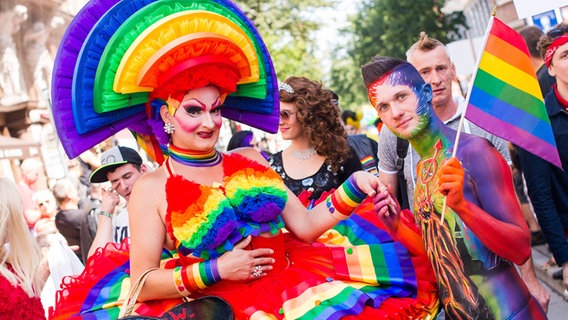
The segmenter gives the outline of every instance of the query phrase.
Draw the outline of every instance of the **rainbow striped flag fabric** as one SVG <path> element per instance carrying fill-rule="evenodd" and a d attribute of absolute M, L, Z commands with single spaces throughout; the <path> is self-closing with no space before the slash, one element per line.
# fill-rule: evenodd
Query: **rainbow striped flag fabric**
<path fill-rule="evenodd" d="M 509 141 L 561 168 L 562 168 L 555 140 L 537 79 L 535 71 L 531 62 L 527 45 L 521 35 L 496 18 L 491 17 L 489 24 L 489 29 L 484 49 L 481 55 L 477 72 L 474 78 L 465 117 L 490 133 Z"/>

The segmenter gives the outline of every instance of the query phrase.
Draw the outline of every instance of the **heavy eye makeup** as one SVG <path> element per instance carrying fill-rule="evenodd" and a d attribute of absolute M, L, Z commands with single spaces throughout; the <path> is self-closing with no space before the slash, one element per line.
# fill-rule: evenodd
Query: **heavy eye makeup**
<path fill-rule="evenodd" d="M 225 107 L 223 106 L 225 105 L 221 104 L 217 106 L 213 108 L 212 107 L 211 114 L 214 115 L 220 115 L 222 110 Z"/>
<path fill-rule="evenodd" d="M 188 105 L 183 107 L 186 113 L 190 115 L 191 116 L 196 117 L 200 115 L 204 108 L 202 106 L 192 105 Z"/>
<path fill-rule="evenodd" d="M 201 113 L 205 111 L 205 108 L 199 105 L 193 105 L 188 105 L 183 107 L 186 113 L 190 115 L 190 116 L 197 117 L 201 115 Z M 223 105 L 219 105 L 211 109 L 210 113 L 213 115 L 220 115 L 223 107 Z"/>

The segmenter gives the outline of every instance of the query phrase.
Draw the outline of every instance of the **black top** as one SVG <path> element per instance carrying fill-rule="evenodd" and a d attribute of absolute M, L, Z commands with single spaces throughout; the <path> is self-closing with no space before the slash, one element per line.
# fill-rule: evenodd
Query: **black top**
<path fill-rule="evenodd" d="M 551 76 L 548 72 L 548 68 L 544 63 L 537 71 L 537 76 L 539 84 L 543 97 L 545 97 L 552 88 L 552 87 L 556 82 L 556 78 Z"/>
<path fill-rule="evenodd" d="M 58 210 L 58 211 L 55 217 L 55 224 L 59 232 L 63 235 L 67 242 L 69 246 L 75 246 L 73 245 L 81 246 L 81 228 L 82 223 L 85 218 L 86 212 L 80 209 L 69 209 L 67 210 Z M 88 251 L 89 248 L 83 248 L 81 247 L 80 250 L 74 252 L 84 264 L 82 256 L 83 256 L 81 251 L 86 249 Z"/>
<path fill-rule="evenodd" d="M 568 263 L 568 241 L 564 231 L 568 229 L 568 116 L 552 90 L 545 98 L 545 104 L 563 169 L 561 169 L 541 158 L 521 148 L 518 149 L 529 196 L 539 223 L 558 266 Z"/>
<path fill-rule="evenodd" d="M 339 171 L 335 174 L 331 171 L 331 167 L 325 162 L 315 174 L 301 179 L 294 179 L 288 176 L 283 167 L 282 155 L 282 151 L 272 155 L 269 159 L 269 162 L 271 166 L 281 177 L 286 185 L 292 192 L 298 196 L 304 190 L 314 193 L 308 198 L 311 200 L 316 200 L 320 198 L 322 193 L 336 188 L 342 184 L 352 173 L 363 169 L 362 168 L 361 164 L 353 149 L 352 152 L 352 157 L 346 161 L 342 166 L 341 164 Z"/>
<path fill-rule="evenodd" d="M 378 143 L 374 140 L 364 134 L 358 134 L 354 135 L 347 135 L 349 145 L 353 148 L 361 162 L 363 170 L 378 175 Z"/>

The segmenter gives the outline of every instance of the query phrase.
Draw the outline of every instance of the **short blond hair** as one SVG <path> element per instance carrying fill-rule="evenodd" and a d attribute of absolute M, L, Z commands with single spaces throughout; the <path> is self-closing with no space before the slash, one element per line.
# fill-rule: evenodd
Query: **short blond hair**
<path fill-rule="evenodd" d="M 448 58 L 450 57 L 449 53 L 445 45 L 440 41 L 434 38 L 429 38 L 425 31 L 420 32 L 419 40 L 412 45 L 407 51 L 406 54 L 407 61 L 410 61 L 411 56 L 417 50 L 428 52 L 438 47 L 442 47 L 448 56 Z"/>

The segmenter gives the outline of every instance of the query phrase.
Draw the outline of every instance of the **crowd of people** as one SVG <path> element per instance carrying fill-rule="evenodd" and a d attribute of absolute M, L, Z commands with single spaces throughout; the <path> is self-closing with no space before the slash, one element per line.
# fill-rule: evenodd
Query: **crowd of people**
<path fill-rule="evenodd" d="M 0 301 L 0 313 L 23 319 L 118 318 L 129 313 L 155 317 L 181 306 L 198 313 L 199 305 L 218 310 L 230 309 L 235 319 L 389 319 L 395 317 L 417 319 L 545 319 L 550 296 L 536 278 L 530 246 L 547 242 L 564 284 L 568 290 L 568 173 L 536 156 L 493 135 L 466 120 L 458 139 L 460 148 L 452 155 L 459 120 L 467 105 L 463 97 L 454 95 L 455 67 L 444 44 L 423 32 L 407 52 L 407 59 L 377 56 L 360 68 L 371 106 L 376 110 L 379 135 L 366 134 L 361 127 L 361 114 L 339 106 L 339 97 L 322 82 L 294 75 L 278 82 L 279 113 L 278 131 L 288 146 L 270 153 L 264 144 L 267 140 L 246 129 L 234 132 L 225 150 L 218 148 L 225 100 L 234 91 L 239 80 L 233 68 L 209 62 L 199 66 L 199 77 L 168 78 L 149 94 L 148 102 L 155 110 L 152 127 L 167 144 L 167 159 L 159 166 L 140 149 L 105 142 L 69 162 L 67 177 L 37 188 L 44 169 L 37 159 L 22 160 L 18 183 L 0 177 L 0 287 L 14 293 Z M 544 33 L 534 26 L 521 30 L 531 52 L 563 167 L 568 171 L 568 26 L 561 24 Z M 56 241 L 82 269 L 71 271 L 51 262 L 49 249 Z M 125 298 L 141 280 L 132 309 L 126 310 Z M 401 197 L 407 197 L 403 210 Z"/>

